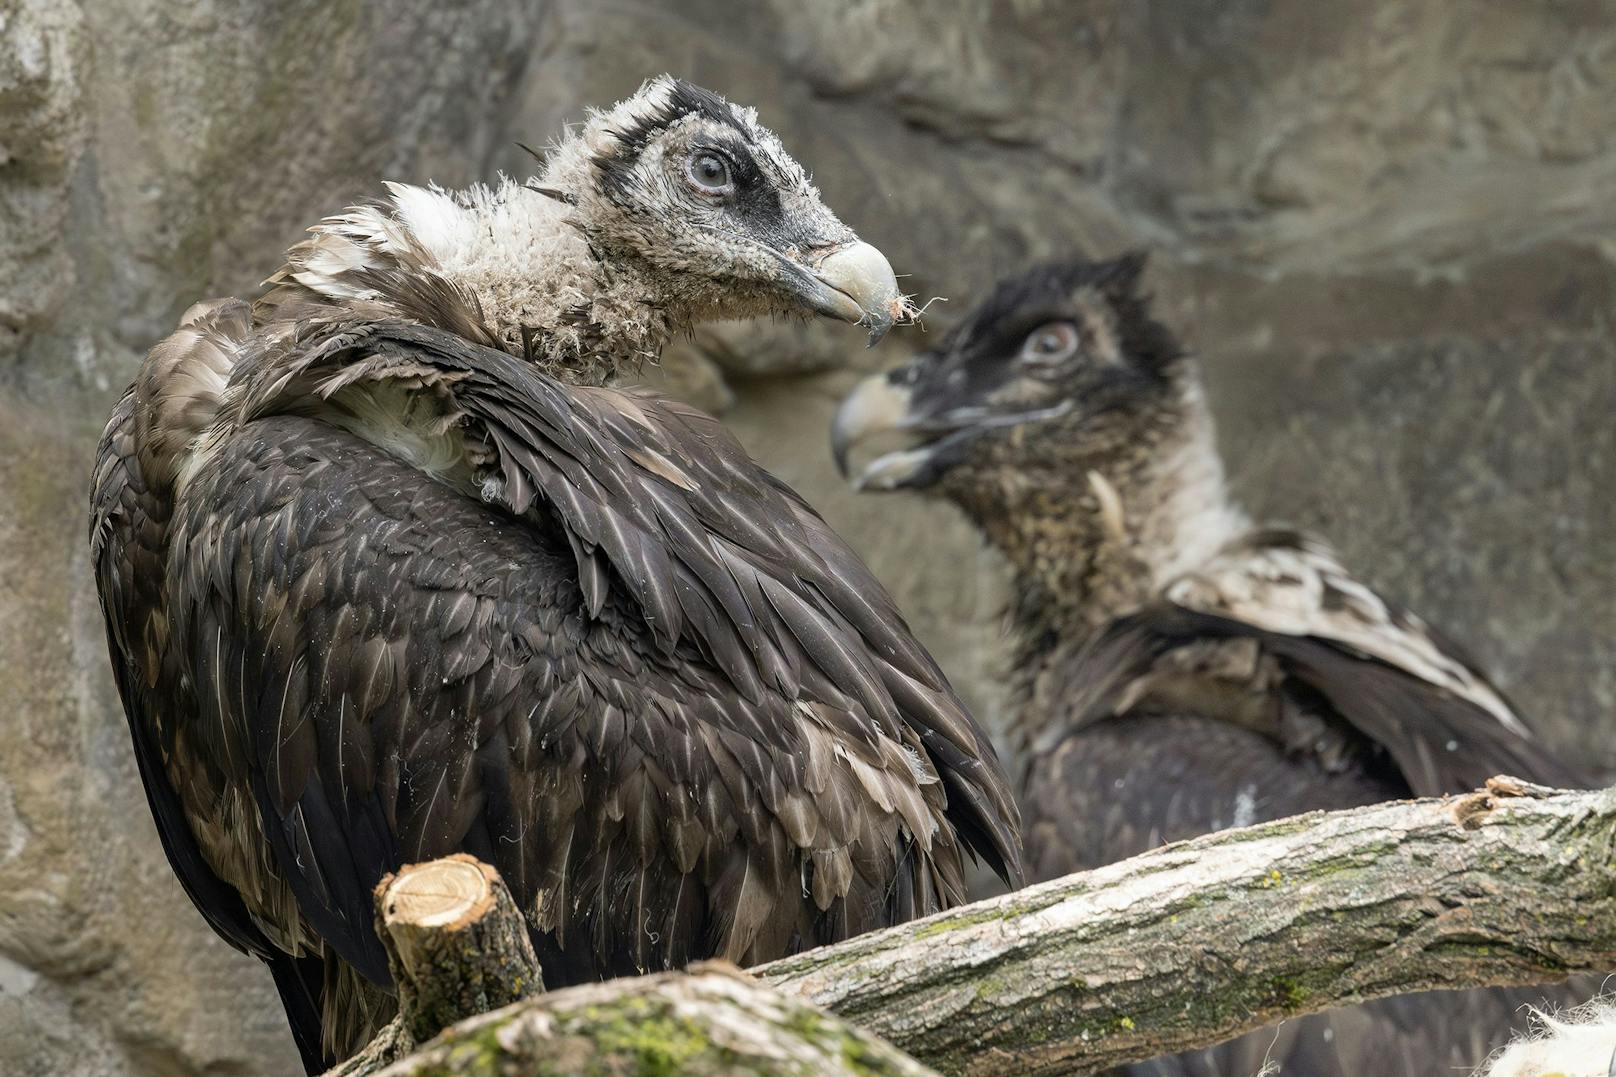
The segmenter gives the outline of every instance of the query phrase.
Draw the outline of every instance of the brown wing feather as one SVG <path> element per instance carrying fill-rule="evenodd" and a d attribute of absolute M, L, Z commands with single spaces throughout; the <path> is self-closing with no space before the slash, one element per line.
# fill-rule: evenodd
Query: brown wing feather
<path fill-rule="evenodd" d="M 197 758 L 178 743 L 181 731 L 193 726 L 196 709 L 192 692 L 173 675 L 161 592 L 171 507 L 165 487 L 147 481 L 138 453 L 136 392 L 132 387 L 114 407 L 98 449 L 91 490 L 90 548 L 105 621 L 112 668 L 127 719 L 138 770 L 164 852 L 186 894 L 213 930 L 235 947 L 268 962 L 306 1069 L 317 1073 L 329 1062 L 322 1049 L 321 962 L 288 954 L 266 937 L 237 889 L 217 874 L 193 831 L 185 797 L 173 778 L 177 768 Z"/>
<path fill-rule="evenodd" d="M 713 421 L 673 404 L 609 391 L 572 392 L 506 356 L 415 325 L 329 324 L 251 349 L 238 359 L 218 419 L 174 473 L 180 486 L 168 555 L 156 572 L 179 683 L 200 684 L 193 727 L 200 764 L 257 807 L 239 833 L 273 863 L 268 878 L 226 849 L 213 868 L 286 937 L 316 937 L 375 981 L 387 975 L 370 923 L 370 887 L 397 862 L 464 849 L 495 863 L 532 917 L 546 972 L 556 983 L 674 964 L 709 953 L 752 962 L 963 900 L 962 840 L 1006 875 L 1018 876 L 1016 814 L 990 746 L 865 568 L 798 498 L 760 471 Z"/>
<path fill-rule="evenodd" d="M 407 323 L 333 324 L 316 327 L 295 343 L 296 355 L 262 363 L 243 378 L 243 418 L 310 396 L 328 397 L 361 380 L 433 380 L 449 395 L 474 441 L 480 434 L 492 456 L 483 495 L 515 515 L 540 506 L 559 517 L 584 580 L 598 576 L 602 556 L 640 610 L 664 652 L 686 639 L 719 668 L 747 701 L 757 701 L 765 689 L 857 706 L 890 737 L 904 724 L 917 728 L 952 795 L 951 816 L 1000 874 L 1016 874 L 1016 811 L 989 743 L 868 569 L 805 503 L 755 465 L 719 423 L 688 407 L 651 397 L 606 390 L 568 390 L 524 363 L 441 331 Z"/>
<path fill-rule="evenodd" d="M 1165 598 L 1185 608 L 1241 621 L 1272 633 L 1324 640 L 1375 659 L 1461 699 L 1520 737 L 1531 735 L 1502 693 L 1462 654 L 1415 615 L 1392 604 L 1349 574 L 1324 543 L 1297 532 L 1270 529 L 1253 532 L 1195 571 L 1167 585 Z"/>
<path fill-rule="evenodd" d="M 207 865 L 186 822 L 184 812 L 166 773 L 176 725 L 190 716 L 189 700 L 157 698 L 153 690 L 161 675 L 167 642 L 160 616 L 162 567 L 167 540 L 168 505 L 146 484 L 135 449 L 135 401 L 132 389 L 115 406 L 98 449 L 92 482 L 90 541 L 115 676 L 126 714 L 142 780 L 166 854 L 188 895 L 216 931 L 236 948 L 266 957 L 273 949 L 252 922 L 236 893 L 222 883 Z"/>
<path fill-rule="evenodd" d="M 1271 684 L 1241 685 L 1257 696 L 1272 696 L 1275 707 L 1294 705 L 1298 698 L 1355 731 L 1370 747 L 1386 752 L 1414 794 L 1433 795 L 1470 789 L 1501 771 L 1553 785 L 1585 785 L 1589 777 L 1554 756 L 1537 741 L 1504 696 L 1446 642 L 1411 614 L 1392 606 L 1346 574 L 1326 549 L 1288 533 L 1261 532 L 1231 548 L 1205 568 L 1167 586 L 1163 599 L 1111 624 L 1082 654 L 1069 677 L 1071 722 L 1050 727 L 1048 737 L 1126 711 L 1149 693 L 1151 684 L 1193 648 L 1251 640 L 1273 673 Z M 1215 677 L 1206 677 L 1203 697 L 1211 707 Z M 1307 755 L 1307 744 L 1290 745 Z"/>
<path fill-rule="evenodd" d="M 880 755 L 879 745 L 838 744 L 850 756 L 829 780 L 857 805 L 840 819 L 799 798 L 794 805 L 812 817 L 789 827 L 775 812 L 806 779 L 808 753 L 795 702 L 771 695 L 751 705 L 684 646 L 666 656 L 637 621 L 635 607 L 614 595 L 594 621 L 586 619 L 565 543 L 491 519 L 488 511 L 350 435 L 306 418 L 262 418 L 225 446 L 186 494 L 176 525 L 186 564 L 169 566 L 177 648 L 225 680 L 225 714 L 203 700 L 203 724 L 241 722 L 250 733 L 253 776 L 268 836 L 311 924 L 367 975 L 385 976 L 369 925 L 369 892 L 378 874 L 399 862 L 466 848 L 493 861 L 549 934 L 550 972 L 558 981 L 638 969 L 669 917 L 693 915 L 670 893 L 691 884 L 703 898 L 703 928 L 687 947 L 753 961 L 762 923 L 791 923 L 794 946 L 823 941 L 819 910 L 791 911 L 802 902 L 794 831 L 815 848 L 858 847 L 878 882 L 889 887 L 907 845 L 957 868 L 936 797 L 919 834 L 899 834 L 912 818 L 895 803 L 915 781 L 907 759 Z M 622 909 L 652 910 L 645 941 L 625 927 Z M 219 572 L 218 562 L 259 549 L 237 569 Z M 864 929 L 891 918 L 888 910 L 851 920 Z M 891 791 L 886 809 L 860 783 Z M 222 638 L 225 658 L 209 666 L 206 657 Z M 345 550 L 360 535 L 368 552 Z"/>
<path fill-rule="evenodd" d="M 1040 881 L 1136 854 L 1165 841 L 1320 809 L 1342 808 L 1402 796 L 1471 788 L 1500 770 L 1558 784 L 1578 778 L 1492 715 L 1448 690 L 1335 640 L 1262 631 L 1250 623 L 1159 603 L 1110 627 L 1067 672 L 1076 689 L 1063 697 L 1073 721 L 1053 724 L 1032 754 L 1024 786 L 1030 876 Z M 1285 1072 L 1343 1076 L 1367 1073 L 1413 1077 L 1441 1069 L 1475 1066 L 1504 1040 L 1526 1004 L 1568 1005 L 1589 995 L 1595 983 L 1514 991 L 1432 992 L 1303 1018 L 1214 1047 L 1127 1067 L 1137 1077 L 1235 1077 L 1275 1063 Z M 1254 641 L 1277 665 L 1278 678 L 1268 691 L 1285 698 L 1300 684 L 1324 697 L 1321 705 L 1347 719 L 1371 749 L 1335 766 L 1308 749 L 1226 720 L 1210 677 L 1200 685 L 1201 712 L 1160 712 L 1160 699 L 1141 689 L 1168 668 L 1176 675 L 1235 645 L 1245 652 Z M 1199 649 L 1194 661 L 1177 660 Z"/>

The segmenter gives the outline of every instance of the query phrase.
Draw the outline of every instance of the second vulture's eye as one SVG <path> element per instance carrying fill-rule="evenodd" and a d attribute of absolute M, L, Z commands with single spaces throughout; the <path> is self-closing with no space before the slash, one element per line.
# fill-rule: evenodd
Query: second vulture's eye
<path fill-rule="evenodd" d="M 1076 352 L 1079 341 L 1079 334 L 1074 324 L 1068 321 L 1049 322 L 1034 330 L 1024 341 L 1019 358 L 1032 364 L 1046 365 L 1062 361 L 1070 357 Z"/>
<path fill-rule="evenodd" d="M 729 164 L 722 156 L 711 151 L 698 150 L 689 157 L 686 163 L 686 175 L 691 184 L 702 193 L 712 195 L 726 195 L 733 192 L 734 187 Z"/>

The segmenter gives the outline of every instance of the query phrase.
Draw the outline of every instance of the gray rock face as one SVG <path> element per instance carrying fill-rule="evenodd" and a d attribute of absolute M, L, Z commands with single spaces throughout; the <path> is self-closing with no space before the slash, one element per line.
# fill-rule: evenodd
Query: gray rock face
<path fill-rule="evenodd" d="M 1326 6 L 1207 0 L 1176 4 L 838 0 L 828 3 L 430 3 L 0 0 L 0 614 L 0 921 L 0 1073 L 283 1074 L 296 1065 L 266 974 L 209 934 L 168 873 L 142 798 L 108 669 L 84 543 L 84 501 L 90 456 L 105 413 L 146 349 L 195 298 L 253 289 L 305 225 L 390 178 L 456 184 L 526 167 L 513 139 L 539 143 L 586 104 L 615 101 L 648 75 L 669 69 L 755 106 L 815 174 L 830 206 L 887 253 L 919 297 L 951 296 L 959 308 L 1004 271 L 1075 245 L 1097 255 L 1145 245 L 1164 315 L 1204 354 L 1238 489 L 1253 510 L 1324 531 L 1360 571 L 1469 644 L 1555 744 L 1616 768 L 1616 426 L 1616 349 L 1609 330 L 1616 289 L 1616 31 L 1600 3 L 1453 5 L 1431 0 Z M 676 348 L 648 377 L 715 409 L 866 554 L 965 693 L 991 721 L 1001 708 L 1003 569 L 948 508 L 903 498 L 855 498 L 831 472 L 824 428 L 850 380 L 948 326 L 951 304 L 934 303 L 925 322 L 872 353 L 840 326 L 719 326 Z"/>

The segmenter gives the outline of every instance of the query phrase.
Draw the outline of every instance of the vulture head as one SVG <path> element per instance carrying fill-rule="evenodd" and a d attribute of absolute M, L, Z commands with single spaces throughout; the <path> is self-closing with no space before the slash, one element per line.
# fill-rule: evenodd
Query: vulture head
<path fill-rule="evenodd" d="M 696 317 L 733 317 L 805 310 L 866 325 L 873 345 L 906 309 L 892 270 L 881 252 L 861 240 L 826 207 L 806 173 L 750 108 L 735 107 L 713 92 L 663 76 L 612 109 L 593 116 L 581 135 L 582 160 L 561 157 L 546 179 L 578 211 L 573 220 L 597 248 L 641 268 L 669 301 L 678 303 Z"/>
<path fill-rule="evenodd" d="M 313 238 L 294 247 L 258 308 L 261 322 L 288 301 L 287 318 L 307 313 L 307 303 L 378 303 L 394 315 L 438 325 L 533 359 L 571 382 L 604 382 L 624 365 L 655 357 L 669 337 L 703 320 L 781 314 L 821 314 L 866 326 L 872 344 L 909 311 L 887 259 L 828 210 L 805 172 L 750 109 L 736 106 L 712 92 L 663 75 L 611 108 L 594 112 L 548 148 L 539 177 L 458 191 L 390 183 L 390 199 L 329 218 L 313 229 Z"/>
<path fill-rule="evenodd" d="M 1152 318 L 1138 286 L 1144 257 L 1130 255 L 1103 263 L 1072 259 L 1043 265 L 1005 281 L 935 348 L 898 367 L 865 379 L 842 404 L 832 426 L 832 448 L 840 470 L 847 476 L 851 448 L 882 433 L 900 437 L 908 444 L 870 460 L 852 479 L 861 490 L 932 489 L 985 511 L 1005 508 L 988 502 L 1029 490 L 1059 488 L 1136 453 L 1177 410 L 1184 389 L 1178 376 L 1182 354 L 1170 333 Z"/>

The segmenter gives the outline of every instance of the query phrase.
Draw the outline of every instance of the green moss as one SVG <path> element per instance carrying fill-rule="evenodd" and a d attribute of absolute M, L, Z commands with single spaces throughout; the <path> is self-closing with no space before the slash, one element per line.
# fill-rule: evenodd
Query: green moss
<path fill-rule="evenodd" d="M 412 1077 L 448 1077 L 452 1075 L 485 1074 L 493 1075 L 499 1072 L 501 1063 L 507 1056 L 505 1049 L 498 1042 L 498 1034 L 506 1022 L 498 1022 L 481 1026 L 465 1037 L 450 1032 L 447 1053 L 439 1056 L 438 1060 L 421 1066 L 411 1071 Z"/>
<path fill-rule="evenodd" d="M 994 909 L 989 909 L 947 914 L 932 921 L 920 924 L 913 932 L 913 939 L 918 940 L 928 938 L 984 923 L 1003 921 L 1007 913 Z M 1016 910 L 1009 915 L 1021 915 L 1025 910 Z"/>
<path fill-rule="evenodd" d="M 694 1022 L 671 1016 L 662 1006 L 637 999 L 617 1012 L 587 1015 L 599 1022 L 593 1033 L 594 1040 L 604 1052 L 622 1056 L 634 1065 L 634 1072 L 651 1077 L 669 1077 L 682 1072 L 693 1062 L 711 1049 L 712 1045 L 703 1029 Z"/>
<path fill-rule="evenodd" d="M 990 972 L 973 979 L 972 984 L 976 999 L 993 999 L 1003 994 L 1009 990 L 1010 985 L 1009 978 Z"/>
<path fill-rule="evenodd" d="M 1249 828 L 1226 830 L 1194 839 L 1194 845 L 1200 850 L 1230 844 L 1240 844 L 1250 840 L 1265 839 L 1291 835 L 1307 830 L 1317 823 L 1323 812 L 1314 812 L 1259 824 Z"/>
<path fill-rule="evenodd" d="M 1292 881 L 1316 881 L 1326 879 L 1347 872 L 1361 871 L 1397 854 L 1399 847 L 1395 842 L 1383 842 L 1357 849 L 1349 854 L 1293 869 Z"/>
<path fill-rule="evenodd" d="M 899 1072 L 892 1062 L 891 1057 L 879 1051 L 869 1042 L 855 1035 L 849 1030 L 839 1030 L 840 1054 L 844 1067 L 850 1072 L 874 1077 Z"/>
<path fill-rule="evenodd" d="M 806 1007 L 793 1007 L 784 1023 L 785 1027 L 803 1038 L 817 1041 L 825 1033 L 828 1024 L 818 1012 Z"/>
<path fill-rule="evenodd" d="M 814 1009 L 804 1006 L 793 1006 L 783 1022 L 785 1028 L 830 1054 L 839 1056 L 845 1069 L 851 1073 L 875 1076 L 897 1072 L 890 1056 L 879 1049 L 876 1044 L 861 1037 L 855 1029 L 829 1019 Z"/>
<path fill-rule="evenodd" d="M 1272 983 L 1272 990 L 1276 999 L 1288 1008 L 1295 1009 L 1304 1006 L 1312 994 L 1311 990 L 1295 979 L 1284 977 L 1278 977 Z"/>

